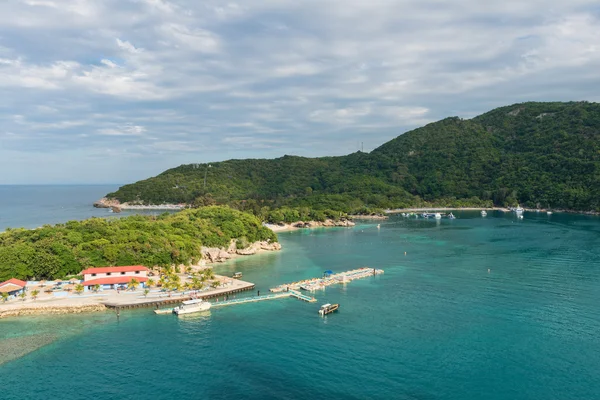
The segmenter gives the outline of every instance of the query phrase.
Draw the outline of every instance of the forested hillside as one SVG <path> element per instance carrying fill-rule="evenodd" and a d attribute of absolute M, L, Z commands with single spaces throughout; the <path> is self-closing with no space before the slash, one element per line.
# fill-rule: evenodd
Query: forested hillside
<path fill-rule="evenodd" d="M 125 186 L 107 196 L 124 202 L 155 204 L 168 203 L 208 204 L 222 203 L 256 211 L 262 207 L 301 206 L 350 212 L 378 208 L 389 208 L 428 204 L 451 205 L 521 205 L 584 210 L 600 210 L 600 104 L 572 101 L 568 103 L 525 103 L 499 108 L 472 119 L 448 118 L 401 135 L 369 153 L 356 153 L 341 157 L 308 158 L 288 156 L 272 160 L 231 160 L 217 163 L 184 165 L 166 171 L 156 177 Z"/>
<path fill-rule="evenodd" d="M 140 265 L 168 267 L 196 262 L 201 259 L 201 247 L 227 247 L 233 238 L 245 243 L 268 240 L 277 241 L 276 235 L 269 229 L 264 227 L 255 216 L 224 207 L 205 207 L 156 217 L 140 215 L 113 219 L 94 218 L 82 221 L 70 221 L 66 223 L 31 230 L 21 229 L 9 229 L 0 235 L 0 282 L 13 277 L 21 279 L 63 278 L 68 275 L 80 273 L 84 268 L 101 266 Z"/>

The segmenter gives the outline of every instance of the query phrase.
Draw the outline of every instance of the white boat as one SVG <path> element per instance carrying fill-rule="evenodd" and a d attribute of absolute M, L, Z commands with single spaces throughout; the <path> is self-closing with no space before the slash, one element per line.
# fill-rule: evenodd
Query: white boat
<path fill-rule="evenodd" d="M 448 216 L 449 219 L 456 219 L 456 217 L 452 214 L 454 213 L 450 213 Z"/>
<path fill-rule="evenodd" d="M 442 218 L 441 214 L 439 213 L 435 213 L 435 219 L 439 219 L 438 220 Z"/>
<path fill-rule="evenodd" d="M 173 313 L 180 315 L 198 312 L 210 310 L 212 304 L 201 299 L 195 299 L 193 300 L 183 301 L 181 305 L 177 307 L 173 308 Z"/>
<path fill-rule="evenodd" d="M 487 216 L 487 212 L 484 210 L 481 211 L 481 216 L 483 217 Z"/>
<path fill-rule="evenodd" d="M 518 214 L 523 212 L 525 210 L 519 206 L 515 209 L 516 214 L 517 212 Z"/>
<path fill-rule="evenodd" d="M 523 215 L 522 214 L 518 214 L 518 219 L 523 219 Z"/>
<path fill-rule="evenodd" d="M 547 211 L 547 215 L 552 215 L 552 211 Z"/>
<path fill-rule="evenodd" d="M 326 304 L 322 305 L 319 311 L 319 315 L 324 316 L 333 312 L 337 311 L 339 308 L 339 304 Z"/>

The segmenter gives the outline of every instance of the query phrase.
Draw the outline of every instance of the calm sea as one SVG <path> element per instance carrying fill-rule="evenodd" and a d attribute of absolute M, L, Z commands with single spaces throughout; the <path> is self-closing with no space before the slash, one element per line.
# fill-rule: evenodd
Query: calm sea
<path fill-rule="evenodd" d="M 106 194 L 115 191 L 121 185 L 115 184 L 113 185 L 0 185 L 0 232 L 9 227 L 14 228 L 22 227 L 29 228 L 35 228 L 45 224 L 63 223 L 69 220 L 79 220 L 92 217 L 100 217 L 115 216 L 106 209 L 93 208 L 93 202 L 101 198 Z M 125 211 L 118 215 L 129 215 L 133 213 L 140 213 L 140 211 Z M 144 213 L 159 213 L 156 211 L 148 211 Z"/>
<path fill-rule="evenodd" d="M 486 219 L 475 213 L 459 212 L 457 220 L 427 221 L 395 217 L 381 224 L 363 223 L 352 229 L 336 228 L 280 234 L 284 251 L 251 257 L 217 267 L 217 272 L 230 274 L 239 270 L 263 292 L 277 284 L 321 275 L 324 270 L 342 271 L 365 265 L 384 269 L 386 274 L 316 292 L 319 302 L 311 304 L 289 299 L 215 309 L 206 314 L 181 318 L 155 315 L 149 310 L 124 311 L 119 319 L 112 313 L 0 320 L 0 348 L 3 340 L 17 350 L 21 346 L 39 349 L 0 366 L 1 398 L 124 399 L 391 399 L 423 400 L 438 399 L 600 399 L 600 290 L 600 219 L 596 217 L 526 213 L 520 222 L 512 214 L 490 213 Z M 341 303 L 339 313 L 320 319 L 316 309 L 325 302 Z M 48 222 L 28 220 L 10 225 L 34 225 Z"/>

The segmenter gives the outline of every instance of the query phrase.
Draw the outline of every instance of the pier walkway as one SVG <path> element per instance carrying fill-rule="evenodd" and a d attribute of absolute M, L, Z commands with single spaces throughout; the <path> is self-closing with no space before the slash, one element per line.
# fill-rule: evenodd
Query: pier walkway
<path fill-rule="evenodd" d="M 221 301 L 211 303 L 211 307 L 218 307 L 239 304 L 256 302 L 277 299 L 289 297 L 293 297 L 307 302 L 316 302 L 317 300 L 313 297 L 307 296 L 303 294 L 296 291 L 291 290 L 288 292 L 278 293 L 251 297 Z"/>
<path fill-rule="evenodd" d="M 280 293 L 276 294 L 273 294 L 235 299 L 228 300 L 215 302 L 211 302 L 211 308 L 231 305 L 247 303 L 263 301 L 277 299 L 281 298 L 290 297 L 290 293 Z"/>
<path fill-rule="evenodd" d="M 288 296 L 294 297 L 301 300 L 308 302 L 316 302 L 317 300 L 316 298 L 308 296 L 294 290 L 289 290 L 289 292 L 286 292 L 290 295 Z"/>

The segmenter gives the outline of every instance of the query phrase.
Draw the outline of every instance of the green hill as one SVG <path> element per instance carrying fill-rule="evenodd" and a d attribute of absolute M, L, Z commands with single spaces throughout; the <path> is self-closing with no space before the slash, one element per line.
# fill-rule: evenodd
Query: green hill
<path fill-rule="evenodd" d="M 125 186 L 106 196 L 125 202 L 148 204 L 174 203 L 203 204 L 222 203 L 255 210 L 261 207 L 304 206 L 316 209 L 330 209 L 350 212 L 366 208 L 389 208 L 428 204 L 451 205 L 512 204 L 583 210 L 600 210 L 600 104 L 584 102 L 565 103 L 525 103 L 499 108 L 472 119 L 448 118 L 405 133 L 369 153 L 355 153 L 341 157 L 308 158 L 291 156 L 270 160 L 258 159 L 232 160 L 215 163 L 183 165 L 166 171 L 155 177 Z"/>
<path fill-rule="evenodd" d="M 237 239 L 241 243 L 252 243 L 256 241 L 277 241 L 276 235 L 259 221 L 255 216 L 225 207 L 205 207 L 172 214 L 165 214 L 155 217 L 141 215 L 110 219 L 94 218 L 82 221 L 71 221 L 53 226 L 46 225 L 37 229 L 10 229 L 0 234 L 0 281 L 11 278 L 28 279 L 35 277 L 52 279 L 80 273 L 84 268 L 117 265 L 139 265 L 169 267 L 173 265 L 196 263 L 201 257 L 201 247 L 227 247 L 232 239 Z"/>

